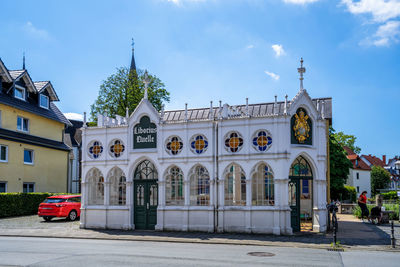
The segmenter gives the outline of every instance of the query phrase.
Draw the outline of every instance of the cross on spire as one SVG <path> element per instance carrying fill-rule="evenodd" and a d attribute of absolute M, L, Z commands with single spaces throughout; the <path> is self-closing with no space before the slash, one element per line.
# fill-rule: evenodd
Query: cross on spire
<path fill-rule="evenodd" d="M 150 82 L 148 76 L 147 69 L 144 74 L 144 81 L 143 79 L 144 87 L 144 99 L 148 99 L 148 85 Z"/>
<path fill-rule="evenodd" d="M 132 38 L 132 44 L 131 42 L 132 50 L 134 50 L 134 46 L 135 42 L 134 44 L 134 38 Z"/>
<path fill-rule="evenodd" d="M 303 77 L 303 73 L 307 72 L 306 71 L 306 70 L 303 66 L 303 59 L 302 57 L 300 61 L 301 65 L 300 68 L 297 69 L 300 75 L 300 90 L 304 90 L 303 86 L 303 82 L 304 78 Z"/>

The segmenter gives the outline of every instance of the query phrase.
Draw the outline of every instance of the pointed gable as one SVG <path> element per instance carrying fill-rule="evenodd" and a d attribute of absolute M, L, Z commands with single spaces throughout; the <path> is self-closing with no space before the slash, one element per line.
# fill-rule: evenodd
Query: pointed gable
<path fill-rule="evenodd" d="M 0 57 L 0 75 L 4 80 L 6 82 L 11 83 L 13 79 L 12 78 L 9 72 L 2 61 Z"/>
<path fill-rule="evenodd" d="M 48 95 L 50 96 L 50 100 L 53 101 L 59 101 L 59 99 L 50 81 L 40 81 L 38 82 L 34 82 L 34 84 L 36 88 L 39 93 L 44 93 L 42 92 L 47 91 Z"/>

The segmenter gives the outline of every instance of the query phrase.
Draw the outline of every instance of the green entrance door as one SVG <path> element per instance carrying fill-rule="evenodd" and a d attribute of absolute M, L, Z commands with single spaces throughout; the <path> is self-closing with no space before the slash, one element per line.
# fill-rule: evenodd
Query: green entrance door
<path fill-rule="evenodd" d="M 289 194 L 289 205 L 291 209 L 291 226 L 293 231 L 296 232 L 301 230 L 310 224 L 312 228 L 312 188 L 310 188 L 310 184 L 313 178 L 311 167 L 307 161 L 301 156 L 298 156 L 291 166 L 289 178 L 288 188 Z M 309 206 L 311 212 L 304 212 L 304 210 Z M 305 224 L 300 220 L 302 215 L 305 222 Z M 306 222 L 311 218 L 311 224 Z M 301 213 L 303 208 L 303 214 L 303 215 Z"/>
<path fill-rule="evenodd" d="M 291 209 L 291 226 L 294 232 L 300 231 L 300 199 L 299 188 L 300 188 L 299 184 L 299 179 L 290 179 L 289 184 L 289 205 Z"/>
<path fill-rule="evenodd" d="M 134 219 L 135 229 L 139 229 L 154 230 L 155 226 L 157 223 L 158 191 L 157 177 L 158 179 L 157 172 L 153 164 L 150 161 L 146 160 L 139 164 L 135 171 L 134 182 Z"/>

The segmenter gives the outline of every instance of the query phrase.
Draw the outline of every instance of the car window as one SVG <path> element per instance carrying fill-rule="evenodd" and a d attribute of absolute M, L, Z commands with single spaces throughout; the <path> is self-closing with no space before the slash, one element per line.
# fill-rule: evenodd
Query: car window
<path fill-rule="evenodd" d="M 75 198 L 71 198 L 67 201 L 70 202 L 80 203 L 81 201 L 80 197 L 73 197 Z"/>
<path fill-rule="evenodd" d="M 42 202 L 45 203 L 59 203 L 67 201 L 65 199 L 57 198 L 47 198 L 47 199 Z"/>

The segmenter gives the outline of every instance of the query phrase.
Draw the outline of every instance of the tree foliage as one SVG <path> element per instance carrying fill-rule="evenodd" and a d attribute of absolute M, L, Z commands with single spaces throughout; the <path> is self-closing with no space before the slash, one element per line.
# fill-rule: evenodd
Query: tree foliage
<path fill-rule="evenodd" d="M 97 113 L 103 114 L 107 113 L 108 116 L 115 117 L 115 115 L 125 116 L 127 107 L 131 113 L 135 109 L 143 97 L 144 93 L 144 73 L 142 70 L 132 71 L 125 67 L 118 68 L 116 73 L 111 75 L 101 84 L 99 94 L 95 102 L 91 106 L 91 116 L 92 120 L 97 120 Z M 148 77 L 149 81 L 148 90 L 148 99 L 159 112 L 164 101 L 169 102 L 169 94 L 161 80 L 154 75 L 149 74 Z"/>
<path fill-rule="evenodd" d="M 334 133 L 334 136 L 336 140 L 340 145 L 349 147 L 352 150 L 357 154 L 358 154 L 361 152 L 361 148 L 357 146 L 355 146 L 355 144 L 357 137 L 356 137 L 353 135 L 348 135 L 341 131 L 337 133 Z"/>
<path fill-rule="evenodd" d="M 346 183 L 352 163 L 350 161 L 347 157 L 346 153 L 342 146 L 335 137 L 335 130 L 331 127 L 329 131 L 329 144 L 330 166 L 330 187 L 331 199 L 340 199 L 342 194 L 345 190 L 344 185 Z"/>
<path fill-rule="evenodd" d="M 390 183 L 390 173 L 386 170 L 383 168 L 379 166 L 373 166 L 371 172 L 371 190 L 373 195 L 377 194 L 378 193 L 378 189 L 384 189 L 388 187 Z"/>

